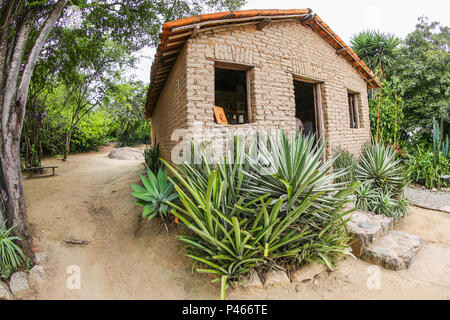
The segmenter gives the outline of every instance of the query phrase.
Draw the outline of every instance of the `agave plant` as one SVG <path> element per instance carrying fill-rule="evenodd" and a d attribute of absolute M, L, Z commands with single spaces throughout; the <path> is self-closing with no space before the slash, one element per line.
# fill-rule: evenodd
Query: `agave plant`
<path fill-rule="evenodd" d="M 6 220 L 0 227 L 0 273 L 3 277 L 7 277 L 21 266 L 23 262 L 26 258 L 23 252 L 19 246 L 14 241 L 20 241 L 21 239 L 15 236 L 12 236 L 11 234 L 14 227 L 7 229 L 6 226 Z"/>
<path fill-rule="evenodd" d="M 206 190 L 196 187 L 196 183 L 189 177 L 183 176 L 166 162 L 162 160 L 172 173 L 176 176 L 187 191 L 186 193 L 174 183 L 176 189 L 180 196 L 183 208 L 169 202 L 173 208 L 171 212 L 191 230 L 192 234 L 180 236 L 177 238 L 186 243 L 188 250 L 187 256 L 208 268 L 198 268 L 196 272 L 220 275 L 216 280 L 221 280 L 221 298 L 225 298 L 226 283 L 237 279 L 252 268 L 278 258 L 297 255 L 302 248 L 294 244 L 300 240 L 308 238 L 308 231 L 288 230 L 310 205 L 312 199 L 307 198 L 296 208 L 283 217 L 279 216 L 285 200 L 280 198 L 276 200 L 263 196 L 243 205 L 244 198 L 239 198 L 235 206 L 224 205 L 230 187 L 225 177 L 216 170 L 210 172 Z M 253 208 L 256 202 L 260 203 L 257 209 Z"/>
<path fill-rule="evenodd" d="M 393 148 L 379 143 L 371 145 L 366 145 L 363 150 L 357 169 L 357 178 L 363 182 L 369 181 L 374 189 L 385 189 L 396 195 L 402 194 L 404 188 L 409 182 L 408 172 L 402 167 L 400 160 L 395 160 L 395 152 Z"/>
<path fill-rule="evenodd" d="M 373 201 L 376 196 L 376 192 L 373 188 L 373 184 L 369 181 L 365 181 L 367 182 L 362 183 L 356 192 L 357 199 L 356 202 L 356 207 L 364 211 L 371 211 Z"/>
<path fill-rule="evenodd" d="M 167 215 L 168 208 L 167 201 L 173 201 L 178 198 L 178 194 L 175 192 L 174 187 L 171 182 L 168 181 L 167 171 L 160 168 L 156 176 L 149 168 L 147 171 L 148 178 L 142 175 L 140 177 L 144 187 L 136 185 L 129 186 L 135 191 L 131 193 L 137 200 L 135 204 L 143 207 L 143 217 L 145 217 L 149 220 L 158 214 L 163 220 Z"/>

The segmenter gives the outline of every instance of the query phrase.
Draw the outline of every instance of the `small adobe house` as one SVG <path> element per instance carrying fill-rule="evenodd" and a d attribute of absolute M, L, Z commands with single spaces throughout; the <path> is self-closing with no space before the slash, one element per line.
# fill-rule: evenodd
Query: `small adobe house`
<path fill-rule="evenodd" d="M 330 155 L 335 147 L 340 147 L 357 154 L 365 142 L 370 140 L 369 113 L 367 89 L 379 87 L 379 83 L 372 72 L 326 23 L 309 9 L 297 10 L 254 10 L 208 14 L 175 20 L 164 24 L 161 39 L 151 70 L 151 80 L 146 102 L 146 118 L 152 119 L 152 143 L 160 145 L 162 156 L 166 159 L 170 159 L 172 149 L 178 142 L 171 139 L 174 130 L 182 128 L 191 130 L 200 123 L 203 129 L 229 131 L 238 129 L 264 131 L 280 127 L 288 133 L 295 133 L 302 129 L 305 133 L 312 132 L 328 140 L 326 154 Z M 223 108 L 228 124 L 218 124 L 213 109 L 215 105 Z"/>

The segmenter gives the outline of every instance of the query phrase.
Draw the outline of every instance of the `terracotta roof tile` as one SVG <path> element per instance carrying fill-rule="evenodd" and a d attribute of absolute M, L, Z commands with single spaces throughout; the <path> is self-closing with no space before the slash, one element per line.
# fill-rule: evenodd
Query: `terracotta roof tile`
<path fill-rule="evenodd" d="M 341 54 L 352 64 L 365 79 L 370 87 L 380 87 L 380 84 L 372 72 L 356 54 L 351 48 L 347 46 L 341 38 L 333 32 L 329 26 L 318 16 L 312 13 L 312 9 L 294 9 L 290 10 L 251 10 L 228 12 L 213 13 L 184 18 L 168 22 L 163 25 L 161 36 L 161 43 L 159 44 L 151 70 L 150 84 L 145 107 L 146 111 L 146 117 L 149 118 L 152 114 L 165 83 L 175 61 L 184 44 L 194 31 L 197 28 L 225 25 L 234 25 L 250 21 L 262 20 L 266 18 L 277 19 L 288 19 L 296 17 L 303 17 L 303 24 L 310 27 L 325 39 L 337 50 L 342 50 Z"/>

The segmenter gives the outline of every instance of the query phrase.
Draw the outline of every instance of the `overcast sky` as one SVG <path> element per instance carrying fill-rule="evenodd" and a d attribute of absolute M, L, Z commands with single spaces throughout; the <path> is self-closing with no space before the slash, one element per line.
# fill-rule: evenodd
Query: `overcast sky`
<path fill-rule="evenodd" d="M 297 9 L 310 8 L 324 20 L 344 41 L 348 43 L 353 34 L 364 29 L 374 29 L 395 34 L 400 37 L 404 37 L 414 30 L 417 20 L 421 16 L 426 16 L 433 21 L 438 21 L 447 26 L 450 24 L 450 1 L 446 0 L 348 0 L 341 1 L 333 0 L 306 0 L 302 1 L 296 0 L 248 0 L 247 5 L 242 9 Z M 139 53 L 140 62 L 135 70 L 129 70 L 129 75 L 134 74 L 136 79 L 139 79 L 147 83 L 149 81 L 151 64 L 155 52 L 153 48 L 146 48 Z"/>

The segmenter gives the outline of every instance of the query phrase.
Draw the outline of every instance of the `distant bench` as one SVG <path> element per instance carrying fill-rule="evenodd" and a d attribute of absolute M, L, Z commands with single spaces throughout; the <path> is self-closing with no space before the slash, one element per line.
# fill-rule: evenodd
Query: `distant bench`
<path fill-rule="evenodd" d="M 25 168 L 24 171 L 28 171 L 29 173 L 29 177 L 31 178 L 34 172 L 39 170 L 39 171 L 42 175 L 43 170 L 46 169 L 52 169 L 52 176 L 56 175 L 55 174 L 55 169 L 59 167 L 57 166 L 46 166 L 44 167 L 35 167 Z"/>

